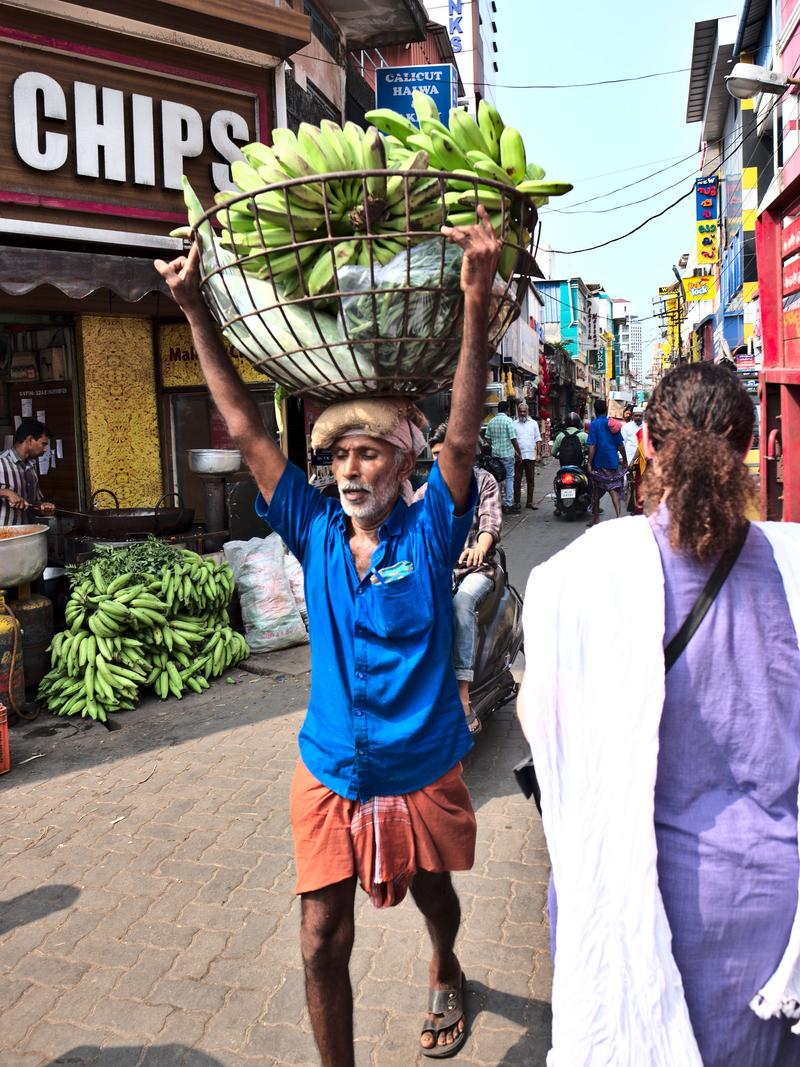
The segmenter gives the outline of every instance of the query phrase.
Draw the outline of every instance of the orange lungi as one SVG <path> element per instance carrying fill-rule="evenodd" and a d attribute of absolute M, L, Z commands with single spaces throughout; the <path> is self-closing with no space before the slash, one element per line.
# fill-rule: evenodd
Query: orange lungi
<path fill-rule="evenodd" d="M 460 763 L 430 785 L 403 796 L 376 797 L 364 802 L 343 798 L 316 780 L 300 760 L 293 777 L 290 805 L 297 871 L 296 893 L 313 892 L 356 875 L 376 907 L 392 906 L 402 900 L 416 870 L 443 872 L 467 870 L 473 866 L 476 835 L 476 820 Z"/>

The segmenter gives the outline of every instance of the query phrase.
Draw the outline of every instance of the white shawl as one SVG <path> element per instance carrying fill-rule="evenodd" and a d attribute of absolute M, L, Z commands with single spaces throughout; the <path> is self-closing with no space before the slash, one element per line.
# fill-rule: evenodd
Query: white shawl
<path fill-rule="evenodd" d="M 519 700 L 521 722 L 530 744 L 542 792 L 543 822 L 553 866 L 558 908 L 556 959 L 553 993 L 553 1047 L 546 1062 L 552 1067 L 703 1067 L 671 948 L 671 935 L 657 881 L 654 806 L 660 720 L 664 701 L 664 580 L 658 547 L 647 518 L 628 518 L 602 524 L 530 573 L 525 599 L 524 624 L 526 657 L 531 668 Z M 800 1017 L 800 919 L 797 915 L 781 965 L 750 1005 L 764 1019 L 779 1014 Z M 800 636 L 800 525 L 757 524 L 771 542 L 797 632 Z M 636 655 L 630 655 L 629 613 L 631 580 L 644 607 L 636 616 Z M 613 665 L 624 665 L 624 681 Z"/>

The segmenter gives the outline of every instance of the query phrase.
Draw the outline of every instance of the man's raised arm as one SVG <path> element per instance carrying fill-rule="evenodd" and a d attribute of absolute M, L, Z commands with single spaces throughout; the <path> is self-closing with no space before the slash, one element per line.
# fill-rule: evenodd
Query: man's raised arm
<path fill-rule="evenodd" d="M 462 345 L 452 391 L 451 408 L 445 442 L 438 461 L 441 474 L 449 490 L 458 513 L 463 513 L 469 504 L 472 473 L 485 402 L 487 373 L 489 309 L 492 289 L 502 247 L 496 236 L 483 206 L 478 206 L 479 224 L 469 227 L 443 227 L 441 232 L 464 250 L 460 284 L 464 293 L 464 319 Z"/>
<path fill-rule="evenodd" d="M 242 453 L 264 498 L 269 501 L 285 469 L 287 461 L 277 444 L 267 432 L 252 394 L 243 383 L 222 345 L 213 320 L 203 300 L 199 286 L 199 248 L 194 244 L 187 257 L 180 257 L 169 263 L 157 259 L 154 265 L 166 282 L 174 299 L 185 315 L 190 326 L 201 369 L 213 400 L 225 422 L 230 436 Z"/>

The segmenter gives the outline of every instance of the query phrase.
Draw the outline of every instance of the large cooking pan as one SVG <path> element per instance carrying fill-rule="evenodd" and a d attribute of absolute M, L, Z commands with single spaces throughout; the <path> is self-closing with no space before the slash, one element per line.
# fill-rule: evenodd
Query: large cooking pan
<path fill-rule="evenodd" d="M 142 508 L 120 508 L 116 495 L 111 490 L 99 489 L 92 495 L 89 511 L 84 513 L 56 512 L 77 518 L 76 532 L 86 533 L 93 537 L 122 540 L 133 534 L 151 534 L 162 536 L 182 533 L 189 529 L 194 520 L 194 510 L 185 507 L 179 494 L 165 493 L 152 509 Z M 115 506 L 111 508 L 97 508 L 95 501 L 102 493 L 110 496 Z M 179 507 L 166 507 L 161 505 L 173 498 L 177 499 Z"/>

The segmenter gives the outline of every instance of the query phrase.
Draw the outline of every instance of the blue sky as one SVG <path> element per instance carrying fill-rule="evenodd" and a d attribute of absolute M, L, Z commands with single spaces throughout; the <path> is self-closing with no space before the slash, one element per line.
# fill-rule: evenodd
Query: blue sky
<path fill-rule="evenodd" d="M 576 190 L 551 204 L 551 208 L 565 209 L 670 166 L 698 149 L 700 126 L 685 124 L 689 72 L 625 84 L 582 89 L 532 90 L 497 88 L 498 105 L 505 122 L 521 129 L 530 159 L 539 162 L 551 177 L 573 181 Z M 582 82 L 690 67 L 694 22 L 741 12 L 742 3 L 711 0 L 700 6 L 681 0 L 657 4 L 652 2 L 569 0 L 546 4 L 536 0 L 497 0 L 499 85 Z M 558 258 L 558 272 L 604 284 L 611 295 L 632 299 L 641 318 L 652 315 L 651 302 L 659 287 L 674 280 L 671 267 L 694 240 L 692 197 L 630 238 L 594 252 Z M 627 190 L 583 205 L 581 211 L 604 209 L 659 193 L 647 202 L 603 214 L 560 214 L 542 209 L 543 239 L 556 249 L 570 250 L 588 247 L 626 232 L 691 188 L 699 154 Z M 657 337 L 656 319 L 643 323 L 646 343 Z M 651 344 L 645 344 L 646 364 Z"/>

